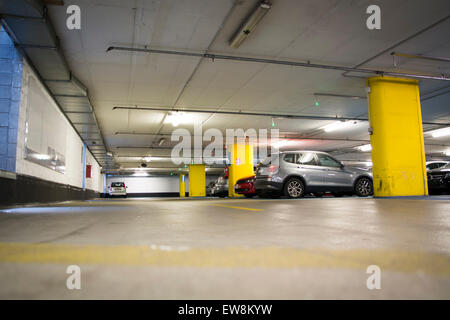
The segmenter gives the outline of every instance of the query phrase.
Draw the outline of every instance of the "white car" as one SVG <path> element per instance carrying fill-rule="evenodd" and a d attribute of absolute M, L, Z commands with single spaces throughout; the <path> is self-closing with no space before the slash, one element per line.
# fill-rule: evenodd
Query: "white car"
<path fill-rule="evenodd" d="M 126 190 L 127 188 L 124 182 L 112 182 L 110 186 L 109 187 L 109 195 L 110 197 L 117 196 L 127 197 L 127 192 Z"/>
<path fill-rule="evenodd" d="M 427 162 L 426 163 L 426 170 L 429 171 L 435 169 L 440 168 L 448 164 L 450 162 L 446 161 L 429 161 Z"/>

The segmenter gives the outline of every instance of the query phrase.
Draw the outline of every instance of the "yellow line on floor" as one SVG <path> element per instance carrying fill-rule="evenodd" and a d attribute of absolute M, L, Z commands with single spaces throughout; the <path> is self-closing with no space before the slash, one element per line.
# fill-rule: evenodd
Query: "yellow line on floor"
<path fill-rule="evenodd" d="M 233 206 L 220 204 L 212 204 L 215 206 L 229 208 L 241 210 L 256 211 L 263 211 L 263 209 L 251 208 L 237 206 Z"/>
<path fill-rule="evenodd" d="M 409 252 L 394 250 L 380 250 L 360 249 L 344 250 L 283 248 L 277 247 L 245 248 L 198 248 L 178 250 L 170 247 L 145 246 L 81 245 L 57 244 L 8 243 L 0 243 L 0 262 L 15 263 L 37 263 L 48 264 L 53 263 L 68 264 L 89 264 L 112 265 L 145 266 L 190 267 L 214 267 L 253 268 L 257 267 L 268 268 L 316 268 L 339 269 L 361 269 L 364 273 L 369 265 L 378 265 L 382 272 L 386 270 L 402 272 L 421 272 L 436 275 L 450 276 L 450 256 L 441 254 L 420 252 Z"/>

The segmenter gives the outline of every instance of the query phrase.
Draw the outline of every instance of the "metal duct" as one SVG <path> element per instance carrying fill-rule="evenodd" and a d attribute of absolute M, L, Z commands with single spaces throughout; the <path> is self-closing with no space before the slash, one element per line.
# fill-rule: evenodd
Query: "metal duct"
<path fill-rule="evenodd" d="M 31 66 L 36 72 L 61 110 L 100 165 L 105 168 L 113 166 L 113 159 L 106 156 L 107 149 L 88 95 L 88 90 L 79 80 L 74 77 L 61 50 L 57 36 L 47 14 L 47 9 L 40 0 L 18 0 L 12 1 L 0 0 L 0 17 L 5 28 L 11 36 L 17 47 L 21 50 Z"/>

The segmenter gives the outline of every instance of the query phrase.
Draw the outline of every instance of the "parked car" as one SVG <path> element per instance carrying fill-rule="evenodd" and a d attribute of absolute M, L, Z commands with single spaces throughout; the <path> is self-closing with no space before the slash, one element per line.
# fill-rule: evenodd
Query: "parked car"
<path fill-rule="evenodd" d="M 250 198 L 256 196 L 256 192 L 254 186 L 255 177 L 254 175 L 249 177 L 243 178 L 237 181 L 235 185 L 235 192 L 239 194 L 243 194 L 245 197 Z"/>
<path fill-rule="evenodd" d="M 228 176 L 222 176 L 218 178 L 215 183 L 211 190 L 211 192 L 212 196 L 225 197 L 228 195 Z"/>
<path fill-rule="evenodd" d="M 430 162 L 426 162 L 426 168 L 427 172 L 434 169 L 440 168 L 448 164 L 450 162 L 446 161 L 428 161 Z"/>
<path fill-rule="evenodd" d="M 214 187 L 215 183 L 215 181 L 211 181 L 206 187 L 206 196 L 212 196 L 212 188 Z"/>
<path fill-rule="evenodd" d="M 124 182 L 112 182 L 110 186 L 109 187 L 109 195 L 110 197 L 117 196 L 127 197 L 127 188 Z"/>
<path fill-rule="evenodd" d="M 450 162 L 444 166 L 439 168 L 428 171 L 427 175 L 429 194 L 443 193 L 450 193 Z"/>
<path fill-rule="evenodd" d="M 373 194 L 373 187 L 372 172 L 347 166 L 335 159 L 330 155 L 324 152 L 312 151 L 297 151 L 293 152 L 284 152 L 270 156 L 265 159 L 258 165 L 254 185 L 257 194 L 263 197 L 285 195 L 291 198 L 299 198 L 308 193 L 313 193 L 319 196 L 326 192 L 330 192 L 336 196 L 340 196 L 346 194 L 355 194 L 359 196 L 369 196 Z"/>

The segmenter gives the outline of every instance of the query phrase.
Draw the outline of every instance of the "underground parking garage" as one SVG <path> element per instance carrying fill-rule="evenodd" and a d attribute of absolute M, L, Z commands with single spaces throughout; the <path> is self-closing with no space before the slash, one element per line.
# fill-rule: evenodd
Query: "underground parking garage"
<path fill-rule="evenodd" d="M 450 4 L 447 0 L 351 1 L 299 1 L 289 0 L 201 1 L 181 0 L 159 1 L 85 1 L 0 0 L 0 299 L 12 299 L 287 300 L 320 299 L 450 299 Z M 190 314 L 188 304 L 177 314 Z"/>

